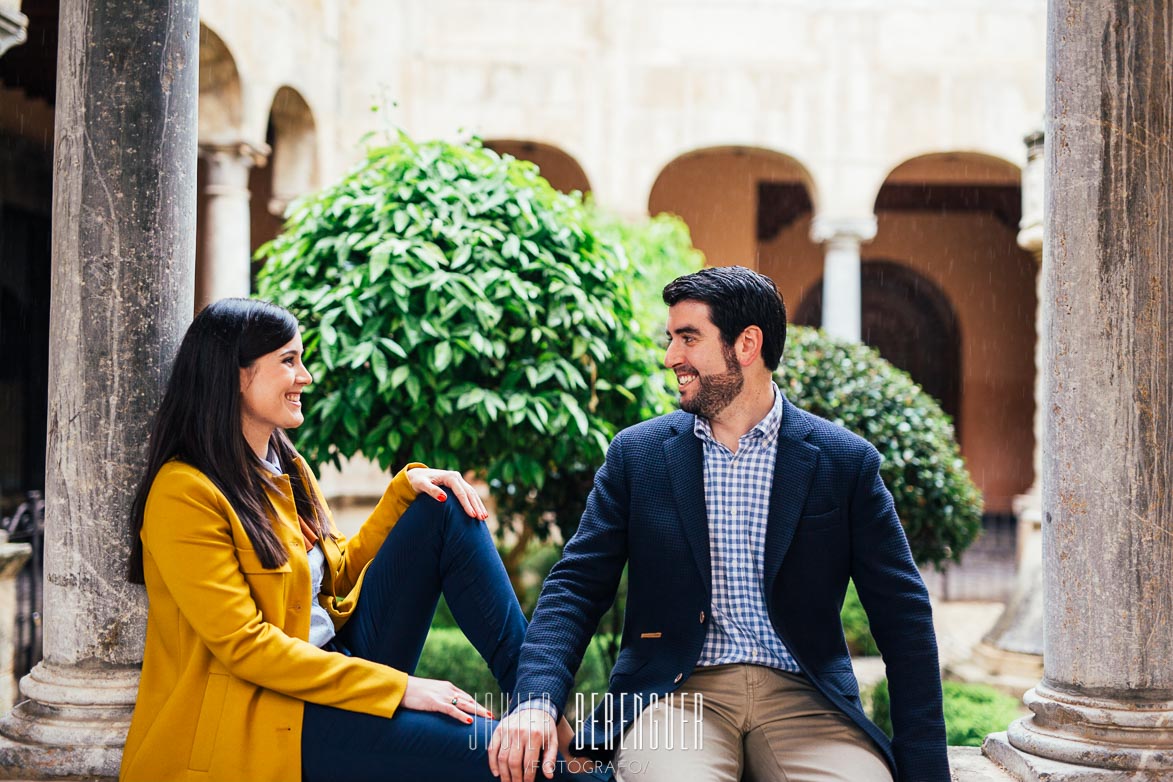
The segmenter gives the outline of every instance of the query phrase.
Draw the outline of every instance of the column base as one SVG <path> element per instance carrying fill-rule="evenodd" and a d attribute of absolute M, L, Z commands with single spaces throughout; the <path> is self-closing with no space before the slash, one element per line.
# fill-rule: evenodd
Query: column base
<path fill-rule="evenodd" d="M 1013 763 L 1022 773 L 1018 778 L 1026 780 L 1044 779 L 1054 782 L 1133 779 L 1152 780 L 1173 778 L 1173 701 L 1124 701 L 1090 697 L 1057 691 L 1043 683 L 1026 693 L 1024 701 L 1034 714 L 1011 724 L 1006 732 L 1005 747 L 993 738 L 987 741 L 999 762 Z M 1050 761 L 1071 767 L 1050 769 Z"/>
<path fill-rule="evenodd" d="M 118 775 L 123 747 L 133 711 L 139 678 L 139 668 L 104 668 L 58 667 L 40 663 L 19 683 L 23 699 L 12 711 L 0 718 L 0 779 L 115 779 Z"/>
<path fill-rule="evenodd" d="M 1019 750 L 1010 743 L 1006 731 L 987 735 L 982 747 L 982 753 L 1018 782 L 1167 782 L 1170 774 L 1166 771 L 1124 771 L 1075 765 L 1032 755 Z"/>

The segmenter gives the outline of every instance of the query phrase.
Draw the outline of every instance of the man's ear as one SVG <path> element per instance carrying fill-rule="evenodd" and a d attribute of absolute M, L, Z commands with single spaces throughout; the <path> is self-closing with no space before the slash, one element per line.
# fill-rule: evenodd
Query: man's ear
<path fill-rule="evenodd" d="M 750 325 L 737 337 L 735 349 L 741 366 L 748 367 L 761 357 L 763 334 L 759 326 Z"/>

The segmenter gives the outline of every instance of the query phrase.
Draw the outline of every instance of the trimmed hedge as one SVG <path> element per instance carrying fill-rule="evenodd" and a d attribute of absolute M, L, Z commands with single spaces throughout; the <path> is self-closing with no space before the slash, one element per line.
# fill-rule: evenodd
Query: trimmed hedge
<path fill-rule="evenodd" d="M 892 494 L 916 562 L 941 567 L 948 560 L 959 561 L 961 554 L 973 541 L 981 530 L 982 499 L 961 458 L 951 419 L 930 396 L 905 373 L 882 358 L 876 350 L 865 345 L 838 340 L 812 328 L 794 326 L 788 329 L 787 344 L 776 380 L 795 404 L 852 431 L 876 446 L 883 458 L 881 475 Z"/>
<path fill-rule="evenodd" d="M 1007 726 L 1021 715 L 1023 710 L 1018 700 L 986 685 L 946 681 L 943 685 L 943 708 L 946 726 L 947 744 L 951 746 L 981 746 L 984 737 L 990 733 L 1005 730 Z M 887 679 L 881 679 L 871 691 L 871 718 L 888 736 L 892 735 L 889 693 Z"/>

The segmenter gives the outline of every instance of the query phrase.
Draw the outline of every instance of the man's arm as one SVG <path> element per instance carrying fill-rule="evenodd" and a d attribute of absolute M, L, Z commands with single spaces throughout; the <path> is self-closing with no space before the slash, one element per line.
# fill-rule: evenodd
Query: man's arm
<path fill-rule="evenodd" d="M 886 666 L 890 692 L 893 733 L 892 745 L 899 780 L 949 780 L 937 646 L 928 594 L 912 556 L 891 496 L 879 475 L 881 458 L 873 446 L 867 445 L 851 502 L 852 576 Z"/>
<path fill-rule="evenodd" d="M 514 700 L 520 702 L 543 698 L 554 707 L 555 715 L 540 709 L 517 710 L 499 725 L 489 749 L 490 768 L 504 781 L 532 780 L 542 745 L 548 750 L 540 755 L 544 765 L 553 759 L 555 718 L 561 714 L 586 649 L 598 623 L 613 602 L 627 555 L 627 531 L 629 500 L 621 433 L 610 445 L 604 465 L 598 470 L 577 532 L 566 545 L 563 554 L 546 579 L 521 650 Z M 552 765 L 545 774 L 552 777 Z"/>

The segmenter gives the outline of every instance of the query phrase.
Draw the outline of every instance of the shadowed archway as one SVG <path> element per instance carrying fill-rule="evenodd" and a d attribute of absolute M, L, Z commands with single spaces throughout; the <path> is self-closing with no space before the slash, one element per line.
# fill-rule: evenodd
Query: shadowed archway
<path fill-rule="evenodd" d="M 929 279 L 911 269 L 891 261 L 869 261 L 862 264 L 862 338 L 865 343 L 876 348 L 885 359 L 906 372 L 942 405 L 958 426 L 961 394 L 961 332 L 956 313 L 946 294 Z M 818 327 L 821 323 L 823 285 L 821 278 L 805 295 L 795 313 L 794 323 Z"/>

